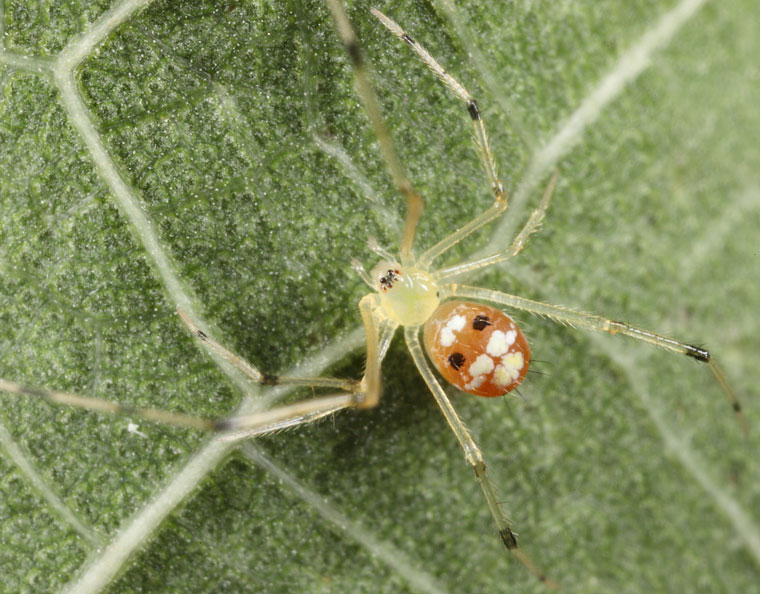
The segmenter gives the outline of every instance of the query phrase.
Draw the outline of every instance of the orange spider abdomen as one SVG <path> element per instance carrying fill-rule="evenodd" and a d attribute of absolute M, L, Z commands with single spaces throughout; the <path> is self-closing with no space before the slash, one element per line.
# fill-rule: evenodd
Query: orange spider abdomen
<path fill-rule="evenodd" d="M 440 305 L 424 325 L 424 343 L 429 357 L 444 378 L 462 390 L 471 394 L 487 397 L 501 396 L 517 387 L 527 373 L 530 359 L 530 350 L 525 336 L 513 320 L 503 312 L 493 307 L 473 302 L 449 301 Z"/>

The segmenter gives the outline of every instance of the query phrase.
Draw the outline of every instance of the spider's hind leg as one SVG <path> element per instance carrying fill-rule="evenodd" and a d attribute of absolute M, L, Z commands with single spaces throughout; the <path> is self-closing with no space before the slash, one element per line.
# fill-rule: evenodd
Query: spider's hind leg
<path fill-rule="evenodd" d="M 729 402 L 743 432 L 748 435 L 748 424 L 738 397 L 725 377 L 719 365 L 706 349 L 630 325 L 626 322 L 616 321 L 598 315 L 581 312 L 565 307 L 537 301 L 489 289 L 455 284 L 441 286 L 441 296 L 467 298 L 492 302 L 549 318 L 556 322 L 587 330 L 612 334 L 620 334 L 685 356 L 708 365 L 713 376 Z"/>
<path fill-rule="evenodd" d="M 405 327 L 405 338 L 414 362 L 424 379 L 461 446 L 467 461 L 472 467 L 494 521 L 503 544 L 533 575 L 550 588 L 557 589 L 557 584 L 548 578 L 544 572 L 536 566 L 529 556 L 520 549 L 507 514 L 498 500 L 493 486 L 486 472 L 486 465 L 480 449 L 451 404 L 443 389 L 439 384 L 425 358 L 418 335 L 419 327 Z"/>

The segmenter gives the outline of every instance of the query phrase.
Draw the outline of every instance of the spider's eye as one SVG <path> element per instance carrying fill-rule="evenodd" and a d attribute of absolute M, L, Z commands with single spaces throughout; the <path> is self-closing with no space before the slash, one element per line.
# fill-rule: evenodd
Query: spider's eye
<path fill-rule="evenodd" d="M 401 278 L 400 271 L 396 269 L 389 269 L 384 275 L 380 277 L 379 282 L 382 291 L 386 291 L 392 288 L 395 282 L 396 282 Z"/>

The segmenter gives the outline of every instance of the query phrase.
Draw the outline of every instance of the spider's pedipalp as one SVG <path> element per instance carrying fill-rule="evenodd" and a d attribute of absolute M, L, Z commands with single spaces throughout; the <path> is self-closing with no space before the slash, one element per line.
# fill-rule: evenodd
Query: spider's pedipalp
<path fill-rule="evenodd" d="M 384 260 L 391 262 L 396 262 L 396 257 L 387 250 L 380 245 L 377 240 L 373 235 L 370 235 L 367 242 L 369 249 L 374 253 Z"/>
<path fill-rule="evenodd" d="M 360 277 L 365 284 L 369 286 L 371 290 L 376 290 L 376 284 L 370 275 L 359 260 L 353 257 L 350 262 L 351 267 Z"/>

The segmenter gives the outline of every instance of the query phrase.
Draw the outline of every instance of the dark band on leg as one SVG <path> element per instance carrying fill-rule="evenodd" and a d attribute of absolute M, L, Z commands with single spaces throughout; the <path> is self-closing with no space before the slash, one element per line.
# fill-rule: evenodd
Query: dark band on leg
<path fill-rule="evenodd" d="M 237 422 L 235 418 L 227 418 L 214 421 L 212 427 L 212 431 L 225 433 L 233 430 L 237 427 Z"/>
<path fill-rule="evenodd" d="M 505 528 L 499 532 L 502 541 L 507 549 L 511 550 L 517 548 L 518 546 L 516 538 L 513 532 L 509 528 Z"/>
<path fill-rule="evenodd" d="M 262 374 L 260 382 L 261 384 L 271 386 L 275 386 L 279 384 L 279 377 L 275 375 L 266 374 Z"/>
<path fill-rule="evenodd" d="M 481 116 L 476 102 L 473 100 L 467 104 L 467 108 L 472 120 L 476 121 L 481 120 Z"/>
<path fill-rule="evenodd" d="M 686 345 L 686 355 L 697 360 L 701 362 L 708 363 L 710 360 L 710 354 L 708 350 L 694 346 L 690 345 Z"/>
<path fill-rule="evenodd" d="M 351 60 L 355 67 L 359 68 L 363 67 L 363 62 L 361 54 L 358 43 L 354 40 L 345 44 L 345 48 Z"/>
<path fill-rule="evenodd" d="M 17 393 L 27 395 L 48 399 L 48 393 L 42 390 L 24 385 L 18 385 Z"/>
<path fill-rule="evenodd" d="M 403 33 L 400 38 L 406 43 L 411 46 L 417 45 L 413 38 L 407 34 Z"/>
<path fill-rule="evenodd" d="M 141 416 L 141 409 L 137 407 L 130 405 L 126 405 L 115 403 L 113 403 L 113 410 L 118 413 L 128 417 Z"/>

